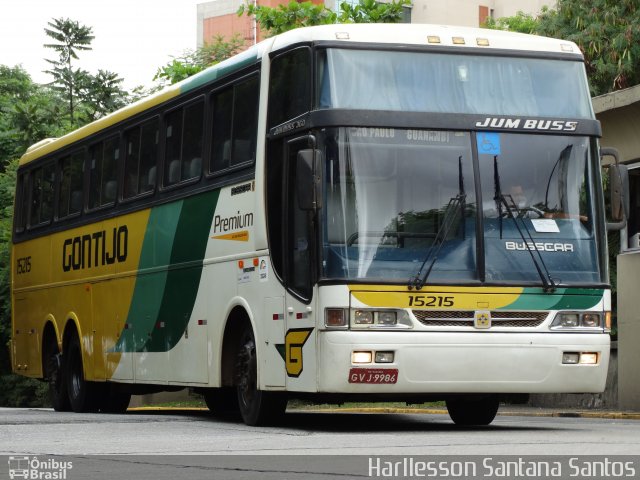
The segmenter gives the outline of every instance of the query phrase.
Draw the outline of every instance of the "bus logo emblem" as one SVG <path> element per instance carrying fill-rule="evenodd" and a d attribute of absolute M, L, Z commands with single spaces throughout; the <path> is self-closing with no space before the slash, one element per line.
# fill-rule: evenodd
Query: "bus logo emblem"
<path fill-rule="evenodd" d="M 491 326 L 491 316 L 490 311 L 476 311 L 474 315 L 474 327 L 477 329 L 489 329 Z"/>

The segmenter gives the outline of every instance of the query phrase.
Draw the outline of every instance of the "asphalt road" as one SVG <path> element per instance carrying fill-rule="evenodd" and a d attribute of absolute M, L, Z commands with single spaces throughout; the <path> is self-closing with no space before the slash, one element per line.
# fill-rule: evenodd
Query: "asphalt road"
<path fill-rule="evenodd" d="M 431 414 L 401 414 L 298 412 L 288 413 L 283 424 L 277 427 L 251 427 L 228 420 L 219 420 L 202 411 L 132 412 L 122 415 L 59 413 L 44 409 L 0 409 L 0 456 L 24 457 L 75 461 L 75 468 L 62 480 L 80 478 L 151 478 L 158 480 L 166 478 L 261 478 L 345 478 L 370 477 L 367 465 L 370 456 L 394 455 L 424 458 L 444 455 L 492 457 L 501 455 L 524 456 L 565 455 L 587 457 L 593 456 L 640 455 L 640 420 L 538 417 L 534 416 L 498 416 L 491 426 L 480 428 L 461 428 L 454 426 L 447 415 Z M 8 472 L 0 463 L 0 479 Z M 636 475 L 640 479 L 640 464 Z"/>

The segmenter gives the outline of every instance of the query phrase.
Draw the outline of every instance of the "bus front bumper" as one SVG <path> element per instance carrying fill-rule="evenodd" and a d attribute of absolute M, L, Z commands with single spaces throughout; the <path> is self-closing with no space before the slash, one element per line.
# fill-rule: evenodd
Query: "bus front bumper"
<path fill-rule="evenodd" d="M 318 386 L 320 392 L 399 394 L 406 393 L 596 393 L 604 391 L 609 361 L 610 338 L 608 334 L 455 332 L 387 332 L 321 331 L 318 337 Z M 596 360 L 596 364 L 567 364 L 567 354 L 597 354 L 585 356 Z M 372 352 L 372 363 L 353 363 L 355 352 Z M 393 352 L 393 363 L 375 363 L 376 352 Z"/>

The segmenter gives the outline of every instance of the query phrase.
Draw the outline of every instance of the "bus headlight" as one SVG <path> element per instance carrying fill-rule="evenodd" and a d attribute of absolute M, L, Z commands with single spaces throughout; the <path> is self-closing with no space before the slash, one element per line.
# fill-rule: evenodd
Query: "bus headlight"
<path fill-rule="evenodd" d="M 374 312 L 366 310 L 356 310 L 354 313 L 354 323 L 357 325 L 372 325 L 374 322 Z"/>
<path fill-rule="evenodd" d="M 357 308 L 351 310 L 351 328 L 356 329 L 364 329 L 362 328 L 374 329 L 378 328 L 383 329 L 389 328 L 396 329 L 401 329 L 412 328 L 412 323 L 407 313 L 403 310 L 391 310 L 393 309 L 381 310 Z"/>
<path fill-rule="evenodd" d="M 558 312 L 555 317 L 550 328 L 554 330 L 560 330 L 565 329 L 578 330 L 582 328 L 589 329 L 599 329 L 603 328 L 602 321 L 602 314 L 597 312 Z"/>

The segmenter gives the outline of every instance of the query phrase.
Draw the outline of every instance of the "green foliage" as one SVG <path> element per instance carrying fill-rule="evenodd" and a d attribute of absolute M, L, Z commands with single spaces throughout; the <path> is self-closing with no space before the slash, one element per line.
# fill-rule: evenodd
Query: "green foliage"
<path fill-rule="evenodd" d="M 45 28 L 45 32 L 55 43 L 44 44 L 45 48 L 53 49 L 59 56 L 58 60 L 46 59 L 53 67 L 45 72 L 53 76 L 52 86 L 65 94 L 69 107 L 69 117 L 71 124 L 75 124 L 74 111 L 77 96 L 80 89 L 89 82 L 89 75 L 86 71 L 72 68 L 72 59 L 78 59 L 78 51 L 91 50 L 90 44 L 95 37 L 91 35 L 92 31 L 91 27 L 81 25 L 77 22 L 69 19 L 59 18 L 47 23 L 52 28 Z"/>
<path fill-rule="evenodd" d="M 502 29 L 530 33 L 573 41 L 579 46 L 584 55 L 591 88 L 591 94 L 594 96 L 629 87 L 640 83 L 640 10 L 640 0 L 594 0 L 587 2 L 580 0 L 559 0 L 555 9 L 544 8 L 538 17 L 534 19 L 520 12 L 514 17 L 509 17 L 487 21 L 487 28 Z"/>
<path fill-rule="evenodd" d="M 389 3 L 380 3 L 375 0 L 360 0 L 356 6 L 346 2 L 341 3 L 340 8 L 341 12 L 338 18 L 338 23 L 401 23 L 403 16 L 403 6 L 410 5 L 410 0 L 393 1 Z"/>
<path fill-rule="evenodd" d="M 324 5 L 316 5 L 309 1 L 299 3 L 293 0 L 288 4 L 283 4 L 273 8 L 249 3 L 240 6 L 237 12 L 239 16 L 244 15 L 254 15 L 257 23 L 267 36 L 276 35 L 300 27 L 339 23 L 398 23 L 402 21 L 402 14 L 403 6 L 410 5 L 410 0 L 394 0 L 389 3 L 379 3 L 374 0 L 359 0 L 358 5 L 352 5 L 345 2 L 340 5 L 340 13 L 337 14 Z"/>
<path fill-rule="evenodd" d="M 257 22 L 262 30 L 266 32 L 268 36 L 276 35 L 295 28 L 317 25 L 332 24 L 337 22 L 337 14 L 323 5 L 318 5 L 308 1 L 298 3 L 297 1 L 292 0 L 287 4 L 282 4 L 275 7 L 270 7 L 252 4 L 241 5 L 237 12 L 239 16 L 244 14 L 249 15 L 254 15 Z"/>
<path fill-rule="evenodd" d="M 169 84 L 174 84 L 187 78 L 234 55 L 243 49 L 245 45 L 244 41 L 239 35 L 235 35 L 227 41 L 223 36 L 217 35 L 212 42 L 194 51 L 188 50 L 182 56 L 175 58 L 171 61 L 157 70 L 153 80 L 159 80 Z"/>
<path fill-rule="evenodd" d="M 495 19 L 488 17 L 483 27 L 498 30 L 505 30 L 529 34 L 534 34 L 538 25 L 537 19 L 533 15 L 518 11 L 516 15 L 511 17 L 504 17 Z"/>
<path fill-rule="evenodd" d="M 640 8 L 640 2 L 636 0 L 594 0 L 587 2 L 576 0 L 559 0 L 556 9 L 543 12 L 539 18 L 538 34 L 563 38 L 573 41 L 581 48 L 585 56 L 593 96 L 624 88 L 640 83 Z"/>

